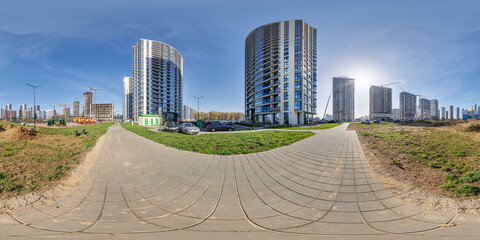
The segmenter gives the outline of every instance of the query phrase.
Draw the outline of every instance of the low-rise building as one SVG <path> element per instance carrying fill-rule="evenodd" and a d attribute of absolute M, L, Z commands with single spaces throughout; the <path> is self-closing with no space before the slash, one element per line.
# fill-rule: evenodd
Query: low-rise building
<path fill-rule="evenodd" d="M 138 124 L 142 126 L 146 126 L 157 125 L 161 124 L 161 123 L 159 115 L 149 114 L 140 114 L 138 120 L 139 118 Z"/>

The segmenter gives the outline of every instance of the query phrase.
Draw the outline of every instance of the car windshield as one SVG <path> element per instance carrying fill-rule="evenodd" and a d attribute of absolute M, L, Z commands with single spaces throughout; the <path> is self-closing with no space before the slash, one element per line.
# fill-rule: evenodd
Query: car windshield
<path fill-rule="evenodd" d="M 190 123 L 186 123 L 185 125 L 184 123 L 184 127 L 194 127 L 194 125 Z"/>
<path fill-rule="evenodd" d="M 168 122 L 166 125 L 170 127 L 176 126 L 175 123 L 171 122 Z"/>

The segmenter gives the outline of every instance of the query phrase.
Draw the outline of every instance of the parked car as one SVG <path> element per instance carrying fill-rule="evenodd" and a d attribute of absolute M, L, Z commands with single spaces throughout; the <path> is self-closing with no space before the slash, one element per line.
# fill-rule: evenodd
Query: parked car
<path fill-rule="evenodd" d="M 173 122 L 167 122 L 165 127 L 164 131 L 169 132 L 178 132 L 179 130 L 178 126 Z"/>
<path fill-rule="evenodd" d="M 209 125 L 216 123 L 221 123 L 218 121 L 209 121 L 205 123 L 204 126 L 204 127 L 208 128 Z"/>
<path fill-rule="evenodd" d="M 213 132 L 218 131 L 231 131 L 235 129 L 233 126 L 218 122 L 219 123 L 213 123 L 208 126 L 207 127 L 208 130 Z"/>
<path fill-rule="evenodd" d="M 372 122 L 375 124 L 379 124 L 380 122 L 380 120 L 376 120 Z"/>
<path fill-rule="evenodd" d="M 364 124 L 370 124 L 370 121 L 369 120 L 365 120 L 360 123 Z"/>
<path fill-rule="evenodd" d="M 393 122 L 397 123 L 402 121 L 398 120 L 394 120 Z"/>
<path fill-rule="evenodd" d="M 191 135 L 192 134 L 198 134 L 200 130 L 200 129 L 191 123 L 183 123 L 179 125 L 179 132 L 180 132 Z"/>

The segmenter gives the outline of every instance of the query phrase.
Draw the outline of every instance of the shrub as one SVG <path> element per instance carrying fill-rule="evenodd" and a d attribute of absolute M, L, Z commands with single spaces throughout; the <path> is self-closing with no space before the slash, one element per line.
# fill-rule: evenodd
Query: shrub
<path fill-rule="evenodd" d="M 480 172 L 468 172 L 468 174 L 467 172 L 463 178 L 463 181 L 466 182 L 471 183 L 476 182 L 480 180 Z"/>
<path fill-rule="evenodd" d="M 468 195 L 472 196 L 476 195 L 480 192 L 480 188 L 479 188 L 475 186 L 469 185 L 461 185 L 456 191 L 457 194 Z"/>
<path fill-rule="evenodd" d="M 441 165 L 437 162 L 434 161 L 430 161 L 429 164 L 430 167 L 433 168 L 441 168 Z"/>

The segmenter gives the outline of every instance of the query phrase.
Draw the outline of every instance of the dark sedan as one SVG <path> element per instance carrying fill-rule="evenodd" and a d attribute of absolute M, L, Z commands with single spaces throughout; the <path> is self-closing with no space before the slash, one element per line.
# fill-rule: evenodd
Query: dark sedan
<path fill-rule="evenodd" d="M 164 131 L 169 132 L 178 132 L 179 130 L 178 126 L 173 122 L 167 122 L 165 127 Z"/>
<path fill-rule="evenodd" d="M 213 123 L 207 126 L 207 128 L 208 130 L 213 132 L 218 131 L 231 131 L 235 129 L 232 125 L 228 125 L 223 123 L 217 122 L 218 123 Z"/>

